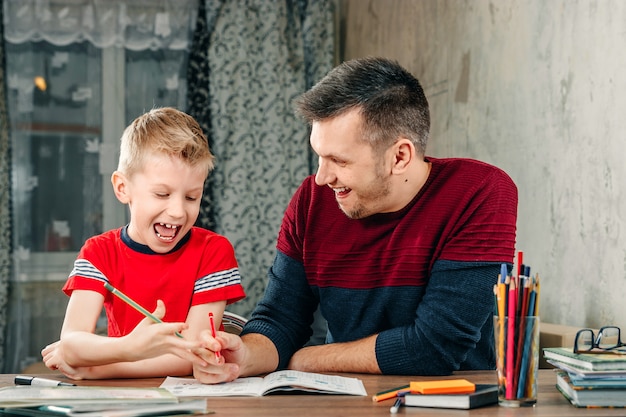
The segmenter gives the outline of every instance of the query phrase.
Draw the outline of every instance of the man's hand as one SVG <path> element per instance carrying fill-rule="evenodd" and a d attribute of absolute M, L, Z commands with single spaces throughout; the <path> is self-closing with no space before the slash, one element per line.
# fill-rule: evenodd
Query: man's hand
<path fill-rule="evenodd" d="M 239 377 L 256 375 L 276 371 L 278 364 L 278 353 L 273 343 L 266 337 L 260 334 L 253 333 L 241 336 L 219 331 L 214 339 L 209 331 L 205 331 L 200 335 L 200 339 L 205 349 L 211 354 L 212 358 L 206 366 L 193 366 L 194 377 L 201 382 L 209 384 L 231 381 Z M 221 358 L 217 359 L 215 355 L 216 350 L 221 352 Z"/>
<path fill-rule="evenodd" d="M 200 334 L 200 339 L 203 349 L 209 353 L 209 358 L 204 365 L 193 364 L 193 375 L 199 381 L 206 384 L 212 384 L 231 381 L 240 376 L 241 365 L 244 361 L 246 356 L 246 347 L 242 340 L 239 336 L 224 332 L 217 332 L 216 337 L 212 336 L 210 331 L 205 331 Z M 220 351 L 219 357 L 214 353 Z"/>

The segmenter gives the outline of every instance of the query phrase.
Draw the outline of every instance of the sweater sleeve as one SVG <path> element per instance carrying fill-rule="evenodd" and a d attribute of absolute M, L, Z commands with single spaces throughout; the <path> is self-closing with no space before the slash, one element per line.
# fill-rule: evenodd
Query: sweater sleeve
<path fill-rule="evenodd" d="M 385 330 L 378 334 L 376 345 L 376 355 L 379 366 L 383 374 L 419 375 L 448 375 L 457 370 L 474 369 L 495 369 L 495 360 L 492 317 L 494 305 L 493 286 L 497 280 L 500 264 L 492 263 L 476 263 L 445 261 L 437 261 L 434 266 L 427 290 L 416 312 L 416 317 L 412 325 Z"/>
<path fill-rule="evenodd" d="M 319 300 L 317 296 L 309 286 L 307 282 L 303 265 L 299 262 L 277 250 L 276 257 L 268 273 L 269 279 L 267 287 L 262 298 L 254 310 L 250 319 L 246 324 L 241 334 L 254 333 L 263 334 L 273 342 L 279 354 L 279 362 L 278 369 L 286 368 L 293 354 L 309 340 L 312 334 L 312 325 Z"/>

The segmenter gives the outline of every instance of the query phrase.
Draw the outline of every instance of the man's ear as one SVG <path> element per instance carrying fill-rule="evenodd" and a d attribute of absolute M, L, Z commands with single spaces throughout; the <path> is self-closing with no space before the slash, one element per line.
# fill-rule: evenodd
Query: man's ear
<path fill-rule="evenodd" d="M 392 146 L 393 154 L 393 158 L 392 173 L 397 175 L 402 174 L 407 170 L 409 166 L 416 156 L 416 151 L 414 146 L 412 142 L 405 138 L 401 138 Z"/>
<path fill-rule="evenodd" d="M 128 193 L 128 181 L 124 174 L 118 171 L 114 171 L 111 177 L 112 187 L 113 185 L 113 190 L 118 200 L 123 204 L 128 204 L 130 200 Z"/>

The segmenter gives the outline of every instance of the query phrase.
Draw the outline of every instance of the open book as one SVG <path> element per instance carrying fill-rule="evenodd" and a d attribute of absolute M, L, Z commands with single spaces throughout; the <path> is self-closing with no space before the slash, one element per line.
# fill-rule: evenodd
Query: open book
<path fill-rule="evenodd" d="M 196 380 L 189 378 L 167 377 L 160 387 L 166 389 L 177 397 L 230 396 L 262 396 L 279 391 L 301 391 L 328 394 L 338 394 L 363 396 L 367 395 L 361 380 L 354 378 L 289 370 L 284 370 L 271 373 L 264 377 L 255 377 L 239 378 L 231 382 L 213 385 L 203 384 Z"/>

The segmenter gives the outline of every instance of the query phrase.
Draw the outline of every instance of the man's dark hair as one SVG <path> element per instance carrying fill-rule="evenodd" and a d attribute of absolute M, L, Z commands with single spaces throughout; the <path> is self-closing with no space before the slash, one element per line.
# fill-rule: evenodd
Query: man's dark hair
<path fill-rule="evenodd" d="M 371 57 L 346 61 L 333 69 L 311 89 L 300 96 L 294 101 L 296 113 L 305 119 L 309 124 L 341 115 L 350 110 L 359 109 L 363 122 L 361 129 L 364 140 L 368 141 L 375 149 L 385 149 L 390 146 L 401 136 L 411 140 L 419 153 L 424 154 L 428 138 L 430 126 L 429 106 L 423 90 L 418 80 L 395 61 L 383 58 Z"/>

